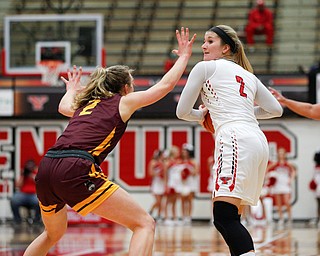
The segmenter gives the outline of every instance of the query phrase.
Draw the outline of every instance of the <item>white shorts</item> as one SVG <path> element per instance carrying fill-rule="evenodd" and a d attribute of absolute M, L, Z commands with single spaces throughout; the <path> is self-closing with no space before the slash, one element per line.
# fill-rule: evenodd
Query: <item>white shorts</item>
<path fill-rule="evenodd" d="M 177 165 L 171 166 L 168 170 L 168 177 L 167 186 L 169 189 L 173 189 L 175 192 L 176 193 L 181 193 L 182 189 L 182 181 L 181 174 L 183 167 L 183 165 L 179 164 L 175 164 Z"/>
<path fill-rule="evenodd" d="M 199 182 L 199 177 L 197 174 L 196 176 L 192 176 L 192 191 L 193 193 L 197 193 L 199 190 L 199 186 L 200 180 Z"/>
<path fill-rule="evenodd" d="M 151 186 L 151 190 L 152 194 L 157 195 L 164 195 L 165 191 L 165 183 L 163 179 L 158 177 L 155 177 L 152 182 Z"/>
<path fill-rule="evenodd" d="M 253 124 L 245 124 L 238 122 L 223 125 L 217 132 L 215 143 L 215 160 L 213 180 L 214 189 L 213 192 L 213 197 L 223 196 L 239 198 L 242 199 L 241 205 L 257 205 L 261 192 L 264 181 L 265 172 L 267 167 L 269 150 L 267 141 L 265 136 L 258 126 Z"/>
<path fill-rule="evenodd" d="M 271 187 L 271 193 L 272 195 L 283 194 L 291 194 L 291 185 L 287 182 L 283 182 L 279 179 L 277 179 L 274 185 L 274 186 Z"/>
<path fill-rule="evenodd" d="M 192 191 L 191 187 L 187 185 L 182 184 L 184 185 L 181 186 L 181 190 L 180 188 L 181 191 L 179 191 L 182 196 L 186 196 L 190 195 L 190 194 Z"/>
<path fill-rule="evenodd" d="M 193 176 L 189 176 L 188 178 L 187 176 L 187 179 L 181 182 L 181 190 L 180 192 L 182 196 L 187 196 L 191 194 L 193 191 L 194 193 L 194 178 Z"/>

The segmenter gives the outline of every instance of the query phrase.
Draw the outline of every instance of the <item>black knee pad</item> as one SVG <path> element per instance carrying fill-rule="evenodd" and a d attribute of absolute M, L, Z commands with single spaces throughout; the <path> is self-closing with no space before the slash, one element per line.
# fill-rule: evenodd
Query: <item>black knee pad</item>
<path fill-rule="evenodd" d="M 250 251 L 254 250 L 253 241 L 250 234 L 245 227 L 241 224 L 240 219 L 240 215 L 238 214 L 238 210 L 236 206 L 226 202 L 219 201 L 214 202 L 213 214 L 214 220 L 214 224 L 217 229 L 221 234 L 229 247 L 232 255 L 240 255 Z"/>

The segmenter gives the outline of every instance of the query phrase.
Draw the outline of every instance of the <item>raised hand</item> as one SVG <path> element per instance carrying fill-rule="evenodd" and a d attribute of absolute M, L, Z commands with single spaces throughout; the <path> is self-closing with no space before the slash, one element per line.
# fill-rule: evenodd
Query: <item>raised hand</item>
<path fill-rule="evenodd" d="M 75 92 L 80 92 L 83 88 L 81 85 L 80 81 L 82 74 L 82 67 L 79 67 L 79 70 L 77 70 L 77 66 L 75 65 L 74 64 L 73 69 L 71 73 L 70 70 L 68 70 L 67 75 L 68 75 L 68 79 L 66 79 L 63 77 L 61 77 L 61 78 L 66 85 L 66 89 L 67 91 L 72 90 Z"/>
<path fill-rule="evenodd" d="M 178 49 L 176 49 L 172 50 L 173 53 L 179 56 L 185 55 L 190 56 L 191 56 L 192 52 L 192 46 L 195 40 L 196 36 L 196 34 L 195 33 L 189 41 L 189 29 L 187 28 L 181 27 L 181 32 L 178 31 L 180 30 L 176 30 L 176 36 L 178 44 Z"/>
<path fill-rule="evenodd" d="M 66 92 L 60 101 L 58 109 L 59 113 L 60 113 L 66 116 L 71 117 L 75 111 L 72 106 L 75 96 L 82 91 L 85 87 L 81 86 L 81 82 L 80 81 L 82 73 L 82 67 L 80 67 L 78 71 L 77 68 L 74 64 L 73 69 L 71 73 L 68 69 L 67 76 L 68 74 L 68 80 L 63 77 L 61 77 L 61 78 L 66 85 Z"/>

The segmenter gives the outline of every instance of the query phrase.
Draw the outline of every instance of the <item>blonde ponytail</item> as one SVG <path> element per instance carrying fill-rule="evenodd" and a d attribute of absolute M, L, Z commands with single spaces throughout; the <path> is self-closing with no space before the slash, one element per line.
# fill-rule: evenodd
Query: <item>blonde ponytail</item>
<path fill-rule="evenodd" d="M 232 45 L 230 45 L 231 51 L 230 49 L 231 55 L 229 56 L 228 57 L 248 71 L 252 73 L 253 73 L 253 69 L 245 53 L 243 45 L 238 36 L 235 30 L 229 26 L 225 25 L 218 25 L 208 30 L 210 31 L 217 32 L 216 28 L 218 28 L 224 32 L 230 41 L 231 39 Z M 220 40 L 225 43 L 226 40 Z M 219 34 L 218 35 L 221 37 Z"/>

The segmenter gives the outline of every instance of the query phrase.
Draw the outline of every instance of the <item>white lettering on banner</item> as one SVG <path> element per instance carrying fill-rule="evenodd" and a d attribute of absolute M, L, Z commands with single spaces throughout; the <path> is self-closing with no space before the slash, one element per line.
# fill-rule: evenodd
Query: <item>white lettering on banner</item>
<path fill-rule="evenodd" d="M 169 150 L 171 146 L 174 145 L 175 145 L 181 148 L 181 147 L 184 143 L 193 144 L 192 129 L 192 127 L 187 126 L 183 126 L 177 127 L 171 126 L 166 130 L 168 130 L 166 136 L 167 134 L 167 147 Z"/>
<path fill-rule="evenodd" d="M 13 191 L 14 181 L 13 183 L 12 177 L 13 169 L 11 164 L 12 162 L 12 147 L 9 146 L 13 145 L 13 143 L 12 128 L 9 126 L 4 126 L 0 127 L 0 197 L 3 199 L 11 198 Z"/>
<path fill-rule="evenodd" d="M 214 140 L 212 135 L 199 126 L 190 126 L 173 123 L 169 121 L 156 125 L 151 120 L 141 125 L 138 121 L 129 126 L 123 137 L 115 149 L 102 164 L 101 167 L 111 180 L 113 180 L 129 192 L 148 193 L 150 189 L 151 179 L 148 174 L 147 166 L 152 157 L 154 150 L 169 148 L 173 145 L 182 146 L 183 143 L 190 143 L 194 145 L 195 149 L 195 156 L 196 160 L 199 164 L 200 173 L 199 178 L 199 192 L 196 198 L 209 198 L 210 194 L 207 190 L 208 180 L 210 173 L 207 166 L 207 160 L 213 154 L 214 146 Z M 54 143 L 65 127 L 66 121 L 46 122 L 37 121 L 35 124 L 28 121 L 22 122 L 11 122 L 0 124 L 0 167 L 15 171 L 15 179 L 19 175 L 24 162 L 29 159 L 33 159 L 38 163 L 46 152 Z M 288 128 L 280 124 L 267 125 L 260 125 L 268 140 L 272 154 L 279 147 L 283 147 L 287 149 L 289 158 L 293 159 L 297 157 L 297 138 Z M 15 150 L 13 151 L 4 150 L 10 148 Z"/>
<path fill-rule="evenodd" d="M 214 143 L 212 136 L 201 128 L 184 127 L 180 126 L 161 127 L 147 126 L 134 126 L 129 128 L 116 148 L 114 154 L 114 159 L 111 157 L 110 161 L 102 164 L 108 168 L 104 169 L 109 177 L 125 187 L 126 189 L 134 191 L 145 191 L 149 188 L 150 182 L 147 172 L 147 164 L 151 160 L 154 150 L 159 149 L 164 149 L 165 144 L 168 149 L 172 145 L 176 145 L 180 147 L 183 143 L 191 143 L 201 150 L 196 150 L 196 158 L 199 163 L 200 169 L 200 193 L 208 193 L 206 190 L 208 174 L 207 169 L 207 158 L 213 153 Z M 43 126 L 39 125 L 39 127 L 33 126 L 19 126 L 15 128 L 15 145 L 13 145 L 16 149 L 14 158 L 16 161 L 16 170 L 23 166 L 24 161 L 32 158 L 39 162 L 43 155 L 55 142 L 62 131 L 62 126 Z M 272 126 L 264 126 L 263 130 L 269 142 L 274 147 L 285 147 L 288 151 L 288 156 L 292 158 L 296 157 L 296 140 L 295 136 L 282 126 L 278 125 Z M 0 133 L 7 133 L 9 137 L 5 141 L 1 140 L 1 145 L 12 143 L 12 136 L 10 127 L 1 127 Z M 1 148 L 0 157 L 4 153 Z M 167 138 L 166 143 L 163 138 Z"/>
<path fill-rule="evenodd" d="M 113 170 L 114 162 L 114 158 L 113 153 L 112 153 L 108 155 L 107 159 L 106 159 L 102 162 L 100 166 L 104 174 L 107 175 L 109 180 L 114 180 L 114 172 L 111 170 Z"/>
<path fill-rule="evenodd" d="M 270 152 L 269 153 L 269 158 L 270 160 L 274 160 L 277 155 L 277 149 L 281 147 L 285 148 L 287 152 L 287 156 L 290 160 L 297 157 L 297 139 L 295 135 L 283 126 L 278 124 L 279 125 L 266 125 L 261 127 L 268 141 L 269 145 Z"/>
<path fill-rule="evenodd" d="M 152 158 L 153 152 L 157 149 L 163 149 L 164 145 L 164 127 L 158 127 L 138 126 L 136 127 L 129 127 L 115 149 L 115 170 L 119 170 L 115 172 L 115 181 L 128 190 L 133 191 L 149 191 L 151 179 L 147 173 L 147 165 Z M 143 170 L 138 171 L 139 168 Z M 138 138 L 144 138 L 142 139 L 136 139 Z M 139 161 L 141 159 L 143 162 Z M 136 163 L 140 162 L 140 164 Z"/>
<path fill-rule="evenodd" d="M 143 170 L 143 176 L 148 176 L 148 164 L 149 162 L 152 158 L 155 150 L 162 149 L 164 149 L 164 128 L 162 127 L 152 127 L 144 126 L 141 128 L 142 138 L 142 149 L 143 147 L 142 153 L 140 157 L 139 162 L 141 162 L 141 167 Z M 138 150 L 139 152 L 139 147 Z"/>
<path fill-rule="evenodd" d="M 13 145 L 12 128 L 8 126 L 2 126 L 4 127 L 0 127 L 0 169 L 3 170 L 9 170 L 11 167 L 10 162 L 11 164 L 11 153 L 13 148 L 12 147 L 10 148 L 11 145 Z"/>
<path fill-rule="evenodd" d="M 23 166 L 26 161 L 30 159 L 34 159 L 38 164 L 45 153 L 55 142 L 62 131 L 60 126 L 38 126 L 38 127 L 34 126 L 21 126 L 16 128 L 16 138 L 15 142 L 16 150 L 15 160 L 16 166 L 16 174 L 19 175 L 20 170 Z"/>
<path fill-rule="evenodd" d="M 199 187 L 199 192 L 197 193 L 197 197 L 204 198 L 208 198 L 211 194 L 208 190 L 208 185 L 211 172 L 211 170 L 209 170 L 208 161 L 209 157 L 212 157 L 214 153 L 215 147 L 215 143 L 214 138 L 212 134 L 207 132 L 202 128 L 199 125 L 195 130 L 195 157 L 197 160 L 199 167 L 200 176 L 199 178 L 200 182 Z"/>

